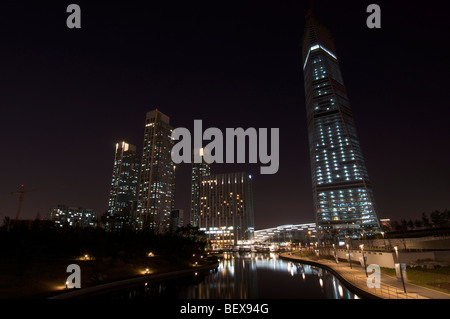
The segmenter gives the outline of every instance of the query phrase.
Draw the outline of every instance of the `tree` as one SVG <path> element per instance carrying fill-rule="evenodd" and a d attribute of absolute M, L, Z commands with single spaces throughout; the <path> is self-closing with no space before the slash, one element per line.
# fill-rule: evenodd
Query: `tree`
<path fill-rule="evenodd" d="M 446 209 L 445 209 L 443 213 L 442 214 L 443 226 L 448 227 L 450 227 L 450 211 Z"/>
<path fill-rule="evenodd" d="M 399 222 L 401 223 L 402 231 L 406 231 L 408 226 L 408 222 L 404 219 L 403 219 Z"/>
<path fill-rule="evenodd" d="M 425 212 L 423 212 L 422 215 L 422 223 L 425 228 L 429 228 L 430 226 L 430 221 Z"/>
<path fill-rule="evenodd" d="M 3 226 L 2 226 L 5 231 L 9 231 L 11 227 L 11 220 L 9 216 L 5 216 L 3 220 Z"/>
<path fill-rule="evenodd" d="M 392 227 L 395 231 L 399 231 L 401 227 L 398 221 L 393 221 L 392 223 Z"/>
<path fill-rule="evenodd" d="M 415 228 L 422 228 L 423 224 L 422 220 L 415 220 L 414 223 Z"/>
<path fill-rule="evenodd" d="M 443 217 L 443 214 L 437 210 L 433 212 L 430 215 L 431 220 L 434 227 L 441 227 L 444 221 L 442 217 Z"/>

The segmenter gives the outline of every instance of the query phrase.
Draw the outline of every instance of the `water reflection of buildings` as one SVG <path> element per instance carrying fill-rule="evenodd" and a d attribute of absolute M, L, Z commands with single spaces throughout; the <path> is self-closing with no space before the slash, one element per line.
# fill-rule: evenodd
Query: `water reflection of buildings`
<path fill-rule="evenodd" d="M 322 299 L 359 299 L 350 291 L 329 271 L 309 265 L 288 261 L 278 258 L 278 254 L 272 253 L 263 254 L 257 253 L 231 253 L 225 255 L 218 268 L 209 270 L 205 273 L 195 273 L 195 275 L 160 282 L 156 282 L 125 289 L 109 297 L 115 299 L 171 298 L 192 299 Z"/>
<path fill-rule="evenodd" d="M 188 291 L 188 299 L 254 299 L 258 298 L 258 281 L 256 268 L 257 266 L 250 254 L 231 254 L 225 253 L 223 259 L 218 267 L 218 271 L 206 276 L 204 280 L 197 285 L 191 287 Z"/>
<path fill-rule="evenodd" d="M 338 299 L 353 299 L 359 298 L 344 287 L 333 274 L 326 270 L 309 265 L 296 263 L 279 259 L 276 253 L 265 254 L 255 253 L 237 253 L 233 254 L 225 254 L 217 272 L 213 272 L 198 283 L 188 288 L 187 299 L 244 299 L 267 298 L 278 298 L 268 292 L 268 287 L 263 286 L 261 280 L 270 276 L 277 277 L 281 279 L 281 275 L 286 271 L 292 278 L 288 286 L 282 288 L 290 298 L 294 298 L 313 299 L 317 298 Z"/>

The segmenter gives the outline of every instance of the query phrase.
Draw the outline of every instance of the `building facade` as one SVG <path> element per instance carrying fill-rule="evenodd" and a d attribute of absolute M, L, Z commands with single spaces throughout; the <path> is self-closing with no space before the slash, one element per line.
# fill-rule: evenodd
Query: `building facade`
<path fill-rule="evenodd" d="M 276 242 L 297 241 L 306 244 L 307 247 L 310 243 L 316 241 L 316 223 L 305 223 L 307 224 L 283 225 L 271 228 L 255 230 L 254 235 L 254 241 L 262 243 L 267 242 Z"/>
<path fill-rule="evenodd" d="M 210 164 L 206 163 L 203 158 L 204 152 L 207 151 L 203 148 L 195 150 L 194 148 L 191 164 L 192 162 L 191 187 L 191 195 L 190 218 L 190 222 L 191 226 L 198 227 L 198 221 L 200 214 L 200 192 L 201 178 L 205 177 L 210 175 Z M 201 157 L 202 161 L 196 164 L 194 160 L 196 151 L 198 153 L 197 155 Z"/>
<path fill-rule="evenodd" d="M 50 210 L 49 219 L 55 223 L 55 226 L 62 227 L 66 226 L 71 227 L 81 227 L 79 228 L 96 227 L 97 225 L 97 216 L 96 211 L 90 209 L 86 209 L 79 207 L 69 207 L 65 205 L 58 205 L 58 206 Z"/>
<path fill-rule="evenodd" d="M 355 238 L 361 235 L 379 232 L 380 228 L 374 196 L 361 149 L 352 112 L 340 68 L 333 39 L 329 32 L 310 12 L 307 16 L 306 25 L 303 38 L 303 69 L 306 100 L 307 119 L 314 204 L 319 235 L 324 238 L 341 237 L 347 236 Z"/>
<path fill-rule="evenodd" d="M 232 248 L 238 245 L 242 245 L 247 243 L 253 239 L 254 229 L 253 199 L 251 177 L 248 173 L 241 172 L 233 173 L 219 174 L 201 177 L 200 182 L 200 215 L 198 221 L 198 226 L 200 230 L 205 232 L 210 241 L 211 245 L 213 249 L 226 248 Z"/>
<path fill-rule="evenodd" d="M 175 166 L 171 157 L 171 152 L 174 142 L 171 137 L 173 128 L 170 124 L 170 118 L 156 109 L 146 114 L 143 149 L 139 181 L 137 207 L 137 229 L 149 229 L 159 232 L 169 231 L 170 213 L 174 208 L 175 174 Z"/>
<path fill-rule="evenodd" d="M 171 211 L 170 216 L 170 231 L 173 233 L 177 231 L 178 229 L 183 227 L 184 225 L 184 210 L 182 209 L 175 209 Z"/>
<path fill-rule="evenodd" d="M 134 221 L 136 214 L 136 201 L 140 162 L 136 152 L 135 146 L 122 141 L 116 144 L 114 163 L 109 201 L 105 227 L 109 231 L 122 230 L 126 227 L 133 227 Z"/>

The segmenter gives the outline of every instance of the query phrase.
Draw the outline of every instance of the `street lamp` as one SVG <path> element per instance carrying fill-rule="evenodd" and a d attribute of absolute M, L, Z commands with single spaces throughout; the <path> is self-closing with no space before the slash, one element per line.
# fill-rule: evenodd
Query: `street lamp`
<path fill-rule="evenodd" d="M 385 232 L 381 232 L 381 233 L 383 237 L 384 246 L 384 250 L 386 250 L 385 236 Z"/>
<path fill-rule="evenodd" d="M 332 244 L 334 252 L 334 256 L 336 261 L 336 263 L 338 263 L 337 250 L 336 252 L 335 244 Z"/>
<path fill-rule="evenodd" d="M 399 262 L 398 247 L 396 246 L 394 246 L 395 254 L 396 252 L 397 261 L 399 265 L 401 278 L 404 291 L 406 294 L 406 289 L 404 281 L 403 273 L 400 261 Z"/>
<path fill-rule="evenodd" d="M 346 245 L 347 247 L 348 254 L 350 267 L 352 270 L 351 257 L 349 249 L 349 244 Z"/>
<path fill-rule="evenodd" d="M 361 244 L 360 246 L 362 254 L 364 265 L 366 276 L 367 277 L 368 277 L 366 263 L 364 255 L 364 244 Z"/>
<path fill-rule="evenodd" d="M 309 242 L 313 241 L 312 240 L 311 233 L 313 232 L 309 231 L 308 232 L 309 238 Z"/>

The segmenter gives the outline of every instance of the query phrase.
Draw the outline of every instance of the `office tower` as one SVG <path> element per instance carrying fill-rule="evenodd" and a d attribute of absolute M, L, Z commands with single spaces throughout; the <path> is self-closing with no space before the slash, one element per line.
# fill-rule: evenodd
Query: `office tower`
<path fill-rule="evenodd" d="M 122 141 L 116 144 L 113 170 L 108 209 L 106 219 L 106 230 L 111 231 L 118 230 L 122 230 L 127 227 L 133 227 L 133 218 L 135 214 L 138 179 L 139 175 L 139 159 L 137 155 L 135 146 Z"/>
<path fill-rule="evenodd" d="M 184 223 L 184 210 L 182 209 L 175 209 L 171 211 L 170 216 L 170 231 L 173 233 L 177 231 L 177 229 L 182 228 Z"/>
<path fill-rule="evenodd" d="M 190 218 L 190 224 L 195 227 L 199 226 L 198 225 L 198 221 L 200 209 L 200 182 L 201 178 L 210 175 L 210 164 L 206 163 L 203 158 L 204 152 L 207 151 L 204 147 L 199 149 L 193 149 L 192 159 L 191 163 L 192 163 L 191 189 L 191 195 Z M 201 163 L 195 163 L 194 161 L 195 153 L 198 152 L 197 155 L 201 156 Z"/>
<path fill-rule="evenodd" d="M 173 128 L 170 124 L 170 118 L 156 109 L 146 114 L 143 149 L 138 192 L 137 223 L 137 228 L 143 230 L 151 229 L 159 233 L 169 230 L 170 213 L 174 208 L 175 166 L 171 158 L 171 152 L 174 142 L 171 137 Z"/>
<path fill-rule="evenodd" d="M 91 209 L 86 209 L 79 207 L 69 207 L 65 205 L 58 205 L 58 206 L 50 210 L 49 219 L 54 222 L 56 226 L 61 227 L 67 226 L 70 227 L 80 227 L 78 228 L 97 227 L 97 215 L 95 211 Z"/>
<path fill-rule="evenodd" d="M 303 37 L 303 67 L 306 101 L 308 132 L 309 138 L 313 196 L 319 235 L 323 238 L 331 238 L 336 236 L 340 240 L 346 236 L 355 238 L 363 234 L 376 233 L 380 230 L 376 207 L 371 184 L 367 172 L 346 90 L 338 61 L 333 39 L 325 27 L 309 12 L 307 16 L 305 31 Z"/>
<path fill-rule="evenodd" d="M 219 174 L 202 177 L 200 179 L 200 215 L 198 221 L 198 225 L 199 229 L 205 232 L 210 240 L 213 249 L 222 248 L 231 248 L 237 245 L 245 244 L 253 239 L 254 227 L 253 197 L 252 190 L 251 176 L 246 173 L 235 173 Z"/>

